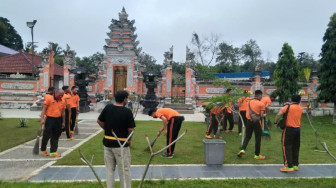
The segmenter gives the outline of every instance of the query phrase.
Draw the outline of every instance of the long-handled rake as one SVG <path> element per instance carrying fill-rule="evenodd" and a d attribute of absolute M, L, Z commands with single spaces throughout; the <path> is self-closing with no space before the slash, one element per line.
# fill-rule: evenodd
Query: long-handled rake
<path fill-rule="evenodd" d="M 172 145 L 178 141 L 186 134 L 187 130 L 185 130 L 178 138 L 168 145 L 158 151 L 154 153 L 153 152 L 151 145 L 151 144 L 147 135 L 146 134 L 146 138 L 151 154 L 147 164 L 143 175 L 141 181 L 139 185 L 139 188 L 141 188 L 143 184 L 145 176 L 146 176 L 149 166 L 154 156 L 160 153 L 165 150 Z"/>
<path fill-rule="evenodd" d="M 318 149 L 318 143 L 320 143 L 318 136 L 317 130 L 315 128 L 312 123 L 312 121 L 310 116 L 306 111 L 307 118 L 309 122 L 309 124 L 313 130 L 314 131 L 315 139 L 315 146 L 314 151 L 319 152 L 325 152 L 327 151 L 319 150 Z"/>
<path fill-rule="evenodd" d="M 150 151 L 150 147 L 152 147 L 152 149 L 159 136 L 156 136 L 154 140 L 150 143 L 150 146 L 148 146 L 143 150 L 146 151 Z"/>

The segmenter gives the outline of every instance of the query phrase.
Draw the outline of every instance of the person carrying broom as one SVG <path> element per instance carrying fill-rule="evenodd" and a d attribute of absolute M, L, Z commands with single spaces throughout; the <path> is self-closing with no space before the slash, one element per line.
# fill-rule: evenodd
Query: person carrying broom
<path fill-rule="evenodd" d="M 254 131 L 255 135 L 255 152 L 254 159 L 265 159 L 265 156 L 264 156 L 260 154 L 261 138 L 262 133 L 261 120 L 264 116 L 265 108 L 265 104 L 260 101 L 262 97 L 262 91 L 260 90 L 256 90 L 255 93 L 255 98 L 251 100 L 248 102 L 248 106 L 246 112 L 247 123 L 246 128 L 246 136 L 244 139 L 241 149 L 237 155 L 239 156 L 237 157 L 242 157 L 245 153 L 245 151 Z"/>
<path fill-rule="evenodd" d="M 159 109 L 150 109 L 148 113 L 148 115 L 153 117 L 154 118 L 160 118 L 163 122 L 163 124 L 161 128 L 157 133 L 157 137 L 159 137 L 164 130 L 164 135 L 168 136 L 167 137 L 166 141 L 168 145 L 177 139 L 183 120 L 184 122 L 184 117 L 182 116 L 176 111 L 172 109 L 168 108 L 163 108 Z M 167 148 L 167 152 L 162 155 L 162 157 L 167 158 L 173 158 L 174 154 L 175 144 L 174 144 Z"/>

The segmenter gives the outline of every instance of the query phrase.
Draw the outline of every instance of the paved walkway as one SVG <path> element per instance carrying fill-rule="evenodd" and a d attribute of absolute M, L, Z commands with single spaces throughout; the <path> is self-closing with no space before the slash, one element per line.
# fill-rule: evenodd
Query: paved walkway
<path fill-rule="evenodd" d="M 298 171 L 287 173 L 283 173 L 279 171 L 281 165 L 202 165 L 159 165 L 151 166 L 148 171 L 146 176 L 146 180 L 158 180 L 163 179 L 167 180 L 172 179 L 233 179 L 256 178 L 311 178 L 332 177 L 336 177 L 336 164 L 325 164 L 323 165 L 317 164 L 315 165 L 300 165 Z M 29 180 L 30 182 L 53 181 L 97 181 L 89 167 L 51 166 Z M 144 165 L 132 165 L 131 170 L 132 180 L 141 180 L 145 167 Z M 105 166 L 95 166 L 95 170 L 100 178 L 101 180 L 106 180 Z M 118 173 L 116 173 L 114 178 L 118 179 Z"/>
<path fill-rule="evenodd" d="M 33 176 L 37 174 L 42 170 L 47 168 L 56 162 L 57 159 L 53 158 L 47 158 L 40 155 L 33 155 L 32 152 L 35 143 L 35 139 L 23 144 L 7 150 L 0 152 L 0 180 L 4 181 L 23 180 L 27 180 Z M 82 120 L 79 124 L 79 135 L 74 136 L 76 139 L 73 141 L 67 141 L 64 133 L 60 138 L 58 151 L 63 156 L 65 156 L 84 143 L 102 131 L 96 122 L 96 120 L 100 113 L 93 111 L 86 113 L 81 113 L 78 118 Z M 2 117 L 7 118 L 40 118 L 40 111 L 31 111 L 28 109 L 1 109 Z M 201 113 L 194 114 L 184 114 L 186 121 L 193 121 L 195 122 L 204 121 L 204 115 Z M 161 121 L 144 114 L 138 113 L 135 120 L 150 120 Z"/>
<path fill-rule="evenodd" d="M 300 165 L 300 171 L 289 173 L 283 173 L 279 172 L 280 165 L 221 165 L 209 166 L 201 164 L 199 165 L 159 165 L 151 166 L 147 174 L 146 179 L 150 179 L 154 180 L 161 179 L 216 179 L 239 178 L 290 178 L 294 177 L 303 178 L 336 177 L 336 165 L 330 164 L 318 165 Z M 36 156 L 31 153 L 35 142 L 35 139 L 0 153 L 0 180 L 4 181 L 23 180 L 28 180 L 33 182 L 38 181 L 97 181 L 88 166 L 78 166 L 74 167 L 66 166 L 50 166 L 58 160 L 54 158 L 47 158 L 40 155 Z M 67 142 L 64 134 L 59 141 L 59 151 L 63 157 L 102 131 L 97 125 L 96 120 L 99 114 L 97 112 L 81 113 L 78 118 L 84 120 L 79 123 L 79 135 L 75 135 L 76 140 Z M 1 110 L 3 117 L 39 118 L 40 112 L 32 112 L 28 110 Z M 141 179 L 145 166 L 141 165 L 135 165 L 131 167 L 132 179 L 137 180 Z M 185 114 L 186 121 L 204 121 L 204 115 L 200 113 L 195 114 Z M 101 179 L 105 180 L 106 176 L 104 166 L 95 166 L 96 171 Z M 154 120 L 150 117 L 139 113 L 135 120 Z M 116 172 L 116 179 L 118 177 Z"/>

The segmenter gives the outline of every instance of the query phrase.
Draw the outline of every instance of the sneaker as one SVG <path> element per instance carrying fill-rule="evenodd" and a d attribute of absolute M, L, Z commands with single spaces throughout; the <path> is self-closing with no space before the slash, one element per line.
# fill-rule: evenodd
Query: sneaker
<path fill-rule="evenodd" d="M 61 155 L 56 152 L 52 152 L 54 153 L 50 153 L 49 156 L 52 157 L 61 157 Z"/>
<path fill-rule="evenodd" d="M 210 139 L 212 139 L 212 136 L 210 135 L 205 135 L 205 138 Z"/>
<path fill-rule="evenodd" d="M 233 133 L 233 132 L 237 132 L 234 130 L 228 130 Z"/>
<path fill-rule="evenodd" d="M 237 134 L 240 136 L 242 136 L 242 133 Z"/>
<path fill-rule="evenodd" d="M 49 156 L 48 152 L 45 150 L 46 151 L 42 151 L 42 155 L 45 156 Z"/>
<path fill-rule="evenodd" d="M 254 159 L 261 160 L 265 159 L 265 156 L 262 156 L 260 153 L 259 156 L 255 155 L 254 158 Z"/>
<path fill-rule="evenodd" d="M 240 150 L 238 154 L 237 155 L 238 157 L 242 157 L 245 153 L 245 150 Z"/>
<path fill-rule="evenodd" d="M 67 138 L 67 141 L 71 141 L 75 139 L 74 137 L 69 137 L 71 138 Z"/>
<path fill-rule="evenodd" d="M 229 133 L 229 130 L 226 130 L 223 132 L 228 133 Z"/>
<path fill-rule="evenodd" d="M 167 153 L 165 153 L 161 155 L 161 157 L 166 158 L 173 158 L 174 154 L 170 155 Z"/>
<path fill-rule="evenodd" d="M 280 167 L 280 172 L 290 172 L 294 171 L 294 168 L 290 168 L 285 166 L 281 168 Z"/>
<path fill-rule="evenodd" d="M 298 171 L 299 170 L 298 166 L 293 166 L 294 171 Z"/>

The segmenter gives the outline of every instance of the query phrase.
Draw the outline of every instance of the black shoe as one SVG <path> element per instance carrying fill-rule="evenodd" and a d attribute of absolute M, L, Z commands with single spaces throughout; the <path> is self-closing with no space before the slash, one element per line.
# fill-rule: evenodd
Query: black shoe
<path fill-rule="evenodd" d="M 174 154 L 170 155 L 167 153 L 165 153 L 161 155 L 161 157 L 166 158 L 173 158 Z"/>

